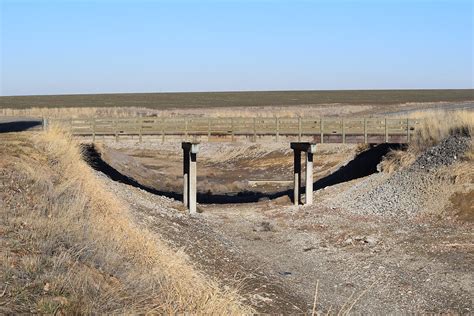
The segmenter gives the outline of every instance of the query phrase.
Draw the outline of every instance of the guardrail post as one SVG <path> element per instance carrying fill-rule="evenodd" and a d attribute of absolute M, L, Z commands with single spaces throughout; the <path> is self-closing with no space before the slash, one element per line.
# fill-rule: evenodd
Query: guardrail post
<path fill-rule="evenodd" d="M 231 118 L 231 141 L 234 142 L 234 118 Z"/>
<path fill-rule="evenodd" d="M 255 143 L 257 139 L 256 124 L 256 119 L 254 116 L 253 121 L 253 129 L 254 137 L 254 141 Z"/>
<path fill-rule="evenodd" d="M 92 118 L 92 130 L 93 134 L 92 141 L 95 142 L 96 134 L 96 118 L 94 118 L 96 117 Z"/>
<path fill-rule="evenodd" d="M 275 118 L 276 124 L 276 142 L 280 141 L 279 140 L 279 118 L 277 117 Z"/>
<path fill-rule="evenodd" d="M 368 119 L 364 118 L 364 143 L 367 143 L 368 139 L 367 134 L 367 120 Z"/>
<path fill-rule="evenodd" d="M 185 118 L 185 138 L 187 141 L 188 137 L 188 118 Z"/>
<path fill-rule="evenodd" d="M 114 119 L 114 127 L 115 137 L 115 141 L 118 142 L 118 119 L 116 119 L 118 118 Z"/>
<path fill-rule="evenodd" d="M 143 142 L 142 141 L 142 134 L 143 122 L 143 118 L 141 117 L 138 118 L 139 130 L 139 143 Z"/>
<path fill-rule="evenodd" d="M 211 118 L 208 118 L 208 141 L 211 136 Z"/>
<path fill-rule="evenodd" d="M 342 143 L 345 144 L 345 123 L 343 117 L 341 120 L 342 136 Z"/>
<path fill-rule="evenodd" d="M 302 133 L 302 127 L 301 118 L 299 115 L 298 120 L 298 140 L 300 143 L 301 139 Z"/>
<path fill-rule="evenodd" d="M 406 126 L 407 134 L 407 143 L 411 142 L 410 141 L 410 132 L 409 119 L 407 118 L 406 122 L 407 128 Z"/>
<path fill-rule="evenodd" d="M 162 139 L 162 143 L 164 143 L 165 139 L 165 119 L 163 116 L 161 120 L 162 126 L 161 125 Z"/>
<path fill-rule="evenodd" d="M 320 143 L 323 144 L 324 142 L 324 126 L 323 119 L 321 116 L 320 121 Z"/>

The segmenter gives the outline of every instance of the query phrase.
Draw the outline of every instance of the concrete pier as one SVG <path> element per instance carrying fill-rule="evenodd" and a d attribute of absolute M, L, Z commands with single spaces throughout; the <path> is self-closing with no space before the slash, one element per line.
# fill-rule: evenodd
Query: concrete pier
<path fill-rule="evenodd" d="M 306 188 L 305 195 L 305 204 L 310 205 L 313 203 L 313 151 L 308 150 L 307 152 L 306 150 L 306 161 L 305 176 L 306 180 L 305 187 Z"/>
<path fill-rule="evenodd" d="M 299 205 L 301 198 L 301 151 L 299 150 L 294 149 L 294 203 L 295 205 Z"/>
<path fill-rule="evenodd" d="M 311 143 L 303 142 L 292 142 L 290 145 L 293 150 L 294 154 L 294 204 L 298 206 L 301 201 L 301 152 L 305 152 L 305 189 L 305 204 L 309 205 L 313 203 L 313 154 L 316 149 L 316 145 Z"/>
<path fill-rule="evenodd" d="M 197 212 L 197 171 L 197 154 L 199 150 L 199 144 L 195 143 L 187 142 L 182 142 L 183 156 L 183 204 L 188 208 L 190 213 L 193 214 Z"/>

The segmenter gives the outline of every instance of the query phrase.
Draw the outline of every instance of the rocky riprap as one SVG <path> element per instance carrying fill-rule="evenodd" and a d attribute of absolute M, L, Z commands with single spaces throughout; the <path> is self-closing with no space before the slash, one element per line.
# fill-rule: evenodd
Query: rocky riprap
<path fill-rule="evenodd" d="M 432 170 L 440 167 L 441 166 L 446 166 L 450 165 L 456 161 L 459 157 L 461 155 L 467 151 L 470 145 L 471 139 L 469 136 L 453 135 L 447 138 L 437 145 L 430 148 L 419 156 L 415 161 L 408 169 L 409 170 L 423 169 L 428 170 Z"/>
<path fill-rule="evenodd" d="M 436 172 L 440 167 L 452 165 L 470 146 L 471 138 L 463 135 L 451 135 L 437 145 L 430 148 L 420 155 L 412 165 L 396 172 L 391 176 L 384 174 L 376 174 L 369 177 L 356 184 L 351 188 L 339 194 L 329 202 L 331 206 L 343 208 L 359 214 L 376 214 L 394 216 L 408 216 L 417 214 L 423 211 L 434 211 L 443 207 L 446 200 L 443 195 L 449 191 L 445 183 L 439 180 Z"/>

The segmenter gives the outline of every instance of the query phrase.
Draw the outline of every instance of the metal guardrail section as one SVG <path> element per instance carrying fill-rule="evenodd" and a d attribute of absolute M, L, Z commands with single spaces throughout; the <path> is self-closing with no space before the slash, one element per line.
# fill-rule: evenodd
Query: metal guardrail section
<path fill-rule="evenodd" d="M 101 118 L 57 120 L 71 129 L 73 135 L 92 136 L 105 136 L 134 135 L 142 136 L 151 135 L 172 136 L 180 136 L 184 139 L 189 139 L 198 136 L 219 137 L 228 136 L 233 141 L 234 137 L 243 136 L 252 137 L 273 136 L 277 142 L 280 137 L 292 137 L 299 140 L 310 137 L 316 142 L 352 142 L 371 143 L 370 138 L 378 137 L 375 142 L 388 142 L 395 137 L 398 142 L 409 142 L 420 120 L 411 119 L 379 118 L 305 118 L 301 117 L 293 118 L 286 117 L 274 118 L 261 118 L 226 117 L 220 118 L 188 117 L 137 117 L 135 118 Z"/>

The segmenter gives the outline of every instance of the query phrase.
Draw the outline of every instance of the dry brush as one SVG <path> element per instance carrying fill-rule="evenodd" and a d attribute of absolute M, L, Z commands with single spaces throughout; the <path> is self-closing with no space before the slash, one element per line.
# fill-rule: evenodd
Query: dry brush
<path fill-rule="evenodd" d="M 30 138 L 27 134 L 3 136 L 0 154 L 1 201 L 0 244 L 0 284 L 4 284 L 4 288 L 0 288 L 0 313 L 36 312 L 43 313 L 178 313 L 233 314 L 252 313 L 252 309 L 242 304 L 236 291 L 224 289 L 194 268 L 183 253 L 173 251 L 156 235 L 135 224 L 126 205 L 116 196 L 105 188 L 103 182 L 82 159 L 80 147 L 73 139 L 58 128 L 54 128 Z"/>

